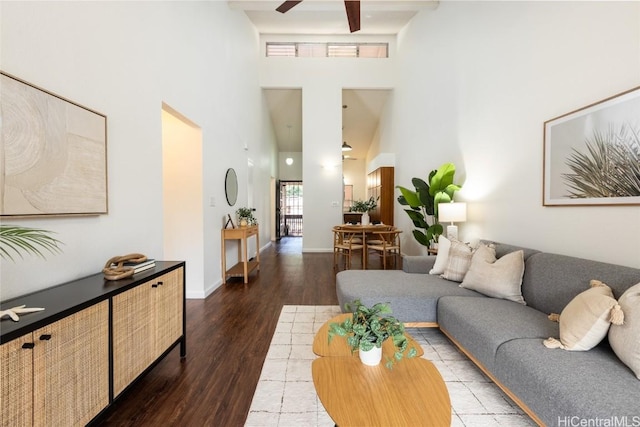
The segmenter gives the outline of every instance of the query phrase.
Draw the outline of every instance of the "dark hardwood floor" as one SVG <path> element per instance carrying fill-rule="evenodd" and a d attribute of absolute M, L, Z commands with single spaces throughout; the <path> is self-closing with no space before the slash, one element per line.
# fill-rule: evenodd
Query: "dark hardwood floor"
<path fill-rule="evenodd" d="M 204 300 L 187 300 L 187 358 L 181 361 L 178 348 L 173 349 L 169 355 L 121 396 L 97 421 L 95 425 L 114 426 L 147 426 L 170 425 L 193 426 L 243 426 L 262 367 L 281 309 L 283 305 L 337 305 L 332 253 L 301 253 L 301 238 L 286 238 L 262 252 L 259 274 L 252 274 L 248 285 L 243 284 L 241 279 L 232 279 Z"/>

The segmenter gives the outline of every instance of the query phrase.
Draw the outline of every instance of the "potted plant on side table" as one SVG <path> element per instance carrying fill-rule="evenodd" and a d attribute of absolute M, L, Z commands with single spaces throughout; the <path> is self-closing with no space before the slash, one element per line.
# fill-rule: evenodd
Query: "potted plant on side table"
<path fill-rule="evenodd" d="M 240 207 L 242 208 L 237 209 L 236 213 L 238 218 L 238 222 L 241 227 L 245 227 L 248 225 L 256 225 L 257 221 L 253 214 L 254 209 L 245 207 Z"/>
<path fill-rule="evenodd" d="M 388 314 L 392 313 L 388 303 L 378 303 L 369 308 L 362 304 L 359 299 L 345 305 L 346 309 L 352 312 L 353 316 L 340 323 L 330 323 L 328 337 L 330 343 L 334 336 L 345 337 L 352 353 L 359 349 L 359 356 L 364 365 L 375 366 L 380 363 L 382 356 L 382 343 L 391 337 L 395 350 L 393 358 L 387 358 L 385 366 L 390 369 L 396 361 L 401 361 L 404 357 L 411 358 L 416 356 L 417 351 L 414 347 L 408 348 L 408 342 L 403 323 Z"/>

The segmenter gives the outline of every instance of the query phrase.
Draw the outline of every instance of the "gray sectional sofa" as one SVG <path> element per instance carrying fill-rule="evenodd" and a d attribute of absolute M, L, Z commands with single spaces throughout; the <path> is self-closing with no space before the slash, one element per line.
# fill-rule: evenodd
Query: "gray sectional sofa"
<path fill-rule="evenodd" d="M 590 280 L 597 279 L 611 286 L 616 299 L 626 290 L 640 281 L 640 269 L 631 268 L 496 243 L 496 258 L 520 249 L 524 251 L 525 267 L 521 290 L 527 305 L 501 299 L 491 298 L 429 273 L 436 256 L 404 256 L 402 271 L 350 270 L 339 272 L 335 278 L 340 306 L 357 298 L 367 305 L 379 302 L 389 302 L 396 317 L 405 323 L 439 327 L 454 343 L 539 424 L 553 426 L 583 425 L 594 420 L 624 420 L 628 423 L 640 423 L 640 380 L 618 359 L 605 340 L 590 351 L 569 351 L 545 348 L 542 340 L 559 336 L 559 325 L 546 317 L 551 313 L 560 313 L 574 297 L 588 288 Z"/>

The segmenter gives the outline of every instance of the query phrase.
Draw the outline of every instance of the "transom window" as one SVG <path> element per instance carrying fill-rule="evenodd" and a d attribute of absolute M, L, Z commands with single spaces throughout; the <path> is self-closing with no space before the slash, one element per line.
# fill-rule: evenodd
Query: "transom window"
<path fill-rule="evenodd" d="M 319 43 L 297 42 L 266 42 L 266 57 L 340 57 L 363 58 L 388 58 L 388 43 Z"/>

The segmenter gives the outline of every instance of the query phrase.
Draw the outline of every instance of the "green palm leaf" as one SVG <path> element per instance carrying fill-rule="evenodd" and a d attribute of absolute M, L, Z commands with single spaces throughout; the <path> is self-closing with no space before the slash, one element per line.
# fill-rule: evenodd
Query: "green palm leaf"
<path fill-rule="evenodd" d="M 7 225 L 0 225 L 0 258 L 14 260 L 13 255 L 19 255 L 23 258 L 23 252 L 44 258 L 43 250 L 53 254 L 62 252 L 58 245 L 62 243 L 50 235 L 52 232 L 45 230 L 33 228 Z"/>
<path fill-rule="evenodd" d="M 640 195 L 640 131 L 627 124 L 623 124 L 618 128 L 611 125 L 603 132 L 599 130 L 595 130 L 592 137 L 585 141 L 586 151 L 582 153 L 573 147 L 571 155 L 567 158 L 566 163 L 572 171 L 562 175 L 569 189 L 567 197 L 574 198 L 634 197 Z"/>

